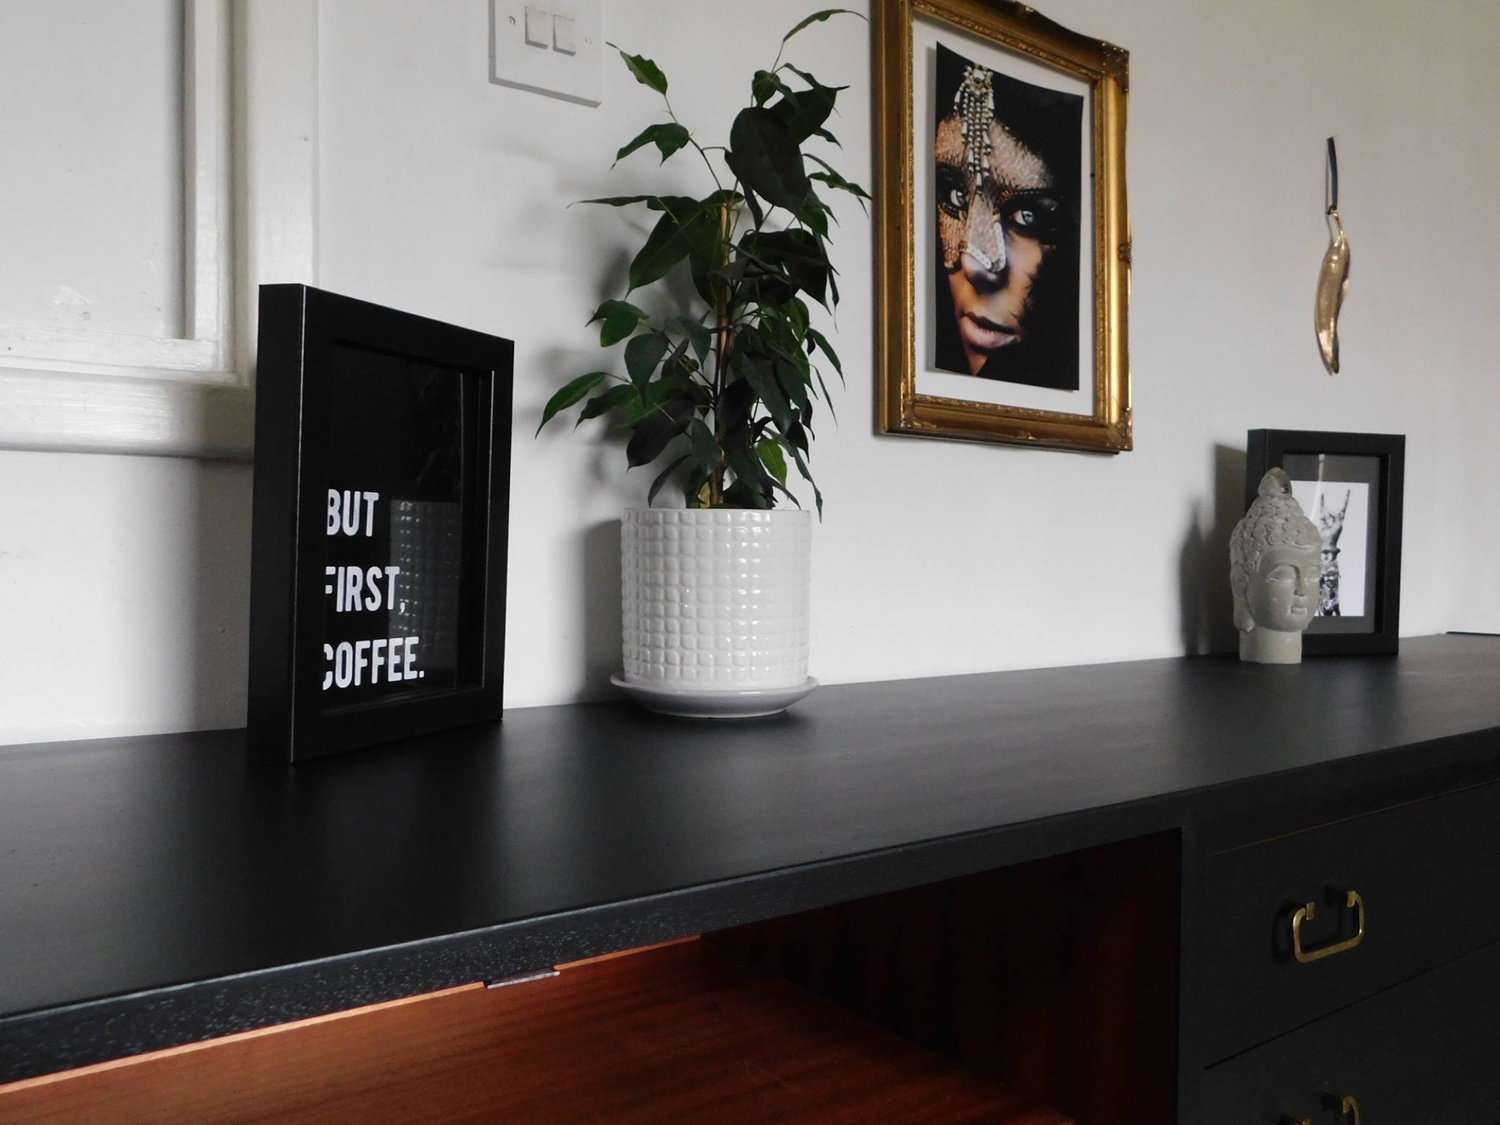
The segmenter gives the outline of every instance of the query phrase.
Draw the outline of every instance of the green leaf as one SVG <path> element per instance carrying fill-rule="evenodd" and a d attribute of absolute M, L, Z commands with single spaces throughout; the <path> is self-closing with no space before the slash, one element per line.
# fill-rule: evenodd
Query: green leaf
<path fill-rule="evenodd" d="M 759 257 L 752 248 L 755 235 L 752 231 L 736 248 L 736 258 L 729 266 L 719 272 L 729 280 L 740 285 L 740 297 L 743 304 L 759 304 L 762 308 L 780 306 L 795 297 L 796 290 L 781 267 L 768 259 Z"/>
<path fill-rule="evenodd" d="M 583 203 L 620 207 L 636 203 L 654 201 L 657 197 L 649 195 L 636 195 L 632 196 L 621 196 L 586 199 L 579 201 Z"/>
<path fill-rule="evenodd" d="M 829 212 L 826 206 L 811 191 L 804 205 L 797 215 L 798 220 L 806 227 L 821 238 L 826 238 L 829 232 L 828 223 Z"/>
<path fill-rule="evenodd" d="M 771 438 L 766 438 L 757 443 L 756 449 L 762 463 L 770 473 L 781 485 L 785 486 L 787 478 L 787 465 L 785 457 L 777 441 Z"/>
<path fill-rule="evenodd" d="M 672 473 L 688 459 L 689 454 L 684 453 L 672 460 L 658 475 L 653 482 L 648 492 L 647 505 L 650 506 L 659 490 L 666 482 Z"/>
<path fill-rule="evenodd" d="M 801 209 L 810 188 L 800 150 L 787 124 L 772 109 L 749 107 L 738 112 L 730 132 L 730 149 L 725 158 L 730 169 L 747 187 L 767 201 L 795 213 Z"/>
<path fill-rule="evenodd" d="M 774 500 L 770 493 L 769 487 L 756 488 L 746 481 L 737 478 L 734 483 L 723 490 L 724 502 L 722 506 L 727 508 L 768 510 L 774 507 Z M 761 477 L 768 486 L 771 480 L 762 470 Z"/>
<path fill-rule="evenodd" d="M 698 200 L 685 196 L 653 196 L 648 199 L 647 205 L 650 210 L 671 214 L 681 217 L 701 206 Z"/>
<path fill-rule="evenodd" d="M 715 238 L 717 229 L 717 214 L 694 203 L 692 209 L 682 213 L 668 212 L 662 216 L 631 263 L 629 269 L 629 286 L 634 290 L 661 278 L 676 264 Z"/>
<path fill-rule="evenodd" d="M 794 287 L 826 305 L 825 295 L 832 273 L 821 238 L 805 230 L 790 229 L 782 231 L 747 234 L 740 242 L 739 249 L 757 262 L 765 263 Z"/>
<path fill-rule="evenodd" d="M 787 124 L 793 138 L 799 145 L 813 135 L 817 135 L 833 112 L 838 92 L 848 87 L 830 87 L 822 85 L 811 75 L 788 66 L 808 84 L 808 89 L 795 91 L 783 85 L 783 98 L 770 108 Z"/>
<path fill-rule="evenodd" d="M 748 426 L 750 413 L 756 401 L 756 395 L 753 387 L 744 378 L 731 378 L 720 395 L 715 407 L 719 428 L 726 431 L 736 426 Z"/>
<path fill-rule="evenodd" d="M 752 80 L 752 94 L 755 106 L 763 106 L 772 97 L 779 92 L 784 92 L 788 89 L 775 72 L 763 70 L 756 70 Z"/>
<path fill-rule="evenodd" d="M 702 419 L 695 416 L 689 423 L 687 435 L 691 445 L 691 453 L 698 468 L 705 474 L 712 473 L 717 467 L 722 455 L 719 444 L 712 432 Z"/>
<path fill-rule="evenodd" d="M 687 339 L 700 363 L 704 362 L 712 346 L 712 332 L 699 321 L 683 316 L 674 316 L 667 319 L 666 328 L 679 334 Z"/>
<path fill-rule="evenodd" d="M 670 402 L 648 413 L 636 426 L 626 445 L 627 464 L 631 467 L 649 463 L 658 457 L 672 439 L 683 433 L 693 415 L 693 406 L 688 400 L 682 399 Z"/>
<path fill-rule="evenodd" d="M 747 190 L 745 198 L 753 220 L 753 225 L 756 230 L 765 225 L 765 213 L 758 195 L 752 190 Z"/>
<path fill-rule="evenodd" d="M 689 258 L 691 277 L 696 293 L 711 307 L 716 306 L 719 298 L 714 285 L 715 272 L 723 258 L 722 241 L 724 237 L 723 217 L 727 207 L 731 215 L 745 200 L 745 196 L 735 191 L 719 190 L 698 201 L 698 206 L 713 216 L 710 230 L 700 239 L 696 241 Z"/>
<path fill-rule="evenodd" d="M 836 410 L 826 384 L 819 369 L 815 368 L 813 370 L 820 388 L 823 400 L 828 406 L 830 415 L 836 419 Z"/>
<path fill-rule="evenodd" d="M 827 163 L 813 154 L 809 153 L 804 157 L 819 165 L 824 171 L 809 174 L 809 179 L 825 182 L 831 187 L 851 194 L 860 200 L 862 206 L 872 198 L 859 185 L 847 180 Z"/>
<path fill-rule="evenodd" d="M 636 321 L 647 319 L 648 315 L 646 311 L 635 305 L 626 301 L 615 299 L 607 299 L 600 304 L 591 317 L 588 323 L 604 320 L 617 313 L 622 312 L 630 314 Z"/>
<path fill-rule="evenodd" d="M 610 375 L 603 371 L 596 371 L 578 377 L 567 383 L 554 394 L 546 404 L 536 434 L 560 411 L 578 402 Z"/>
<path fill-rule="evenodd" d="M 638 398 L 628 403 L 623 419 L 624 425 L 632 430 L 651 414 L 665 410 L 681 414 L 685 420 L 694 415 L 699 407 L 702 388 L 696 386 L 689 381 L 675 376 L 663 376 L 647 385 L 640 393 Z"/>
<path fill-rule="evenodd" d="M 586 403 L 580 413 L 575 428 L 584 421 L 592 419 L 638 399 L 637 389 L 632 384 L 620 384 L 609 388 Z"/>
<path fill-rule="evenodd" d="M 660 364 L 669 346 L 668 336 L 661 332 L 653 332 L 633 337 L 625 346 L 625 363 L 632 383 L 638 388 L 644 387 Z"/>
<path fill-rule="evenodd" d="M 814 345 L 821 350 L 833 365 L 843 383 L 843 373 L 841 363 L 837 354 L 825 336 L 816 329 L 809 328 L 806 333 L 810 355 Z"/>
<path fill-rule="evenodd" d="M 777 357 L 771 365 L 779 385 L 789 401 L 796 406 L 800 414 L 811 415 L 811 400 L 808 389 L 808 384 L 811 376 L 804 358 L 799 353 L 795 359 Z M 777 426 L 785 432 L 788 427 Z M 797 358 L 803 362 L 800 367 L 797 362 Z"/>
<path fill-rule="evenodd" d="M 637 81 L 664 95 L 668 87 L 667 79 L 657 65 L 651 60 L 639 55 L 631 55 L 612 44 L 608 44 L 617 50 L 625 64 Z"/>
<path fill-rule="evenodd" d="M 603 302 L 595 312 L 589 323 L 602 320 L 600 339 L 601 346 L 608 347 L 631 335 L 636 329 L 639 323 L 648 319 L 648 313 L 627 301 L 611 299 Z"/>
<path fill-rule="evenodd" d="M 737 483 L 743 486 L 742 494 L 749 493 L 745 498 L 752 501 L 748 506 L 763 508 L 773 506 L 770 495 L 772 479 L 754 449 L 752 437 L 747 427 L 737 427 L 725 435 L 724 448 L 726 458 L 737 479 Z"/>
<path fill-rule="evenodd" d="M 849 89 L 848 85 L 833 87 L 824 86 L 814 75 L 787 62 L 782 68 L 796 75 L 804 81 L 811 90 L 828 90 L 837 93 Z"/>
<path fill-rule="evenodd" d="M 821 520 L 823 505 L 823 498 L 810 472 L 802 451 L 794 445 L 790 447 L 796 465 L 802 478 L 813 488 L 817 511 Z"/>
<path fill-rule="evenodd" d="M 682 377 L 690 379 L 699 366 L 698 362 L 689 356 L 690 341 L 685 339 L 674 342 L 668 337 L 669 353 L 663 369 L 664 374 L 669 370 Z"/>
<path fill-rule="evenodd" d="M 825 21 L 837 14 L 845 14 L 858 15 L 860 14 L 848 9 L 829 9 L 816 12 L 805 18 L 797 24 L 784 36 L 782 41 L 783 45 L 802 30 L 815 23 Z"/>
<path fill-rule="evenodd" d="M 642 401 L 649 407 L 656 407 L 677 399 L 687 399 L 696 403 L 697 399 L 694 393 L 696 388 L 692 379 L 677 371 L 669 373 L 665 367 L 660 377 L 647 384 L 641 391 Z"/>
<path fill-rule="evenodd" d="M 643 146 L 654 143 L 661 153 L 661 163 L 689 143 L 689 131 L 681 125 L 674 123 L 650 125 L 625 146 L 618 150 L 616 157 L 617 162 Z"/>
<path fill-rule="evenodd" d="M 796 340 L 800 342 L 802 338 L 806 336 L 809 326 L 809 312 L 806 305 L 799 299 L 795 298 L 786 304 L 785 309 L 788 324 L 792 331 Z"/>
<path fill-rule="evenodd" d="M 738 359 L 738 369 L 770 413 L 778 428 L 783 431 L 791 425 L 794 420 L 790 405 L 776 379 L 771 363 L 763 356 L 741 354 Z"/>

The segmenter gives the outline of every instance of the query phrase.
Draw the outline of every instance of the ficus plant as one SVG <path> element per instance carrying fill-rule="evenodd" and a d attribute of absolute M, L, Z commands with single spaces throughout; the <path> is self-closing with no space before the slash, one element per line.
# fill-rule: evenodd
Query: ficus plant
<path fill-rule="evenodd" d="M 843 378 L 839 357 L 824 335 L 811 324 L 809 300 L 832 312 L 838 301 L 836 277 L 827 252 L 831 211 L 814 186 L 850 193 L 864 206 L 869 195 L 807 147 L 839 143 L 827 127 L 839 91 L 781 58 L 790 39 L 809 26 L 848 11 L 834 8 L 811 14 L 788 31 L 770 68 L 753 72 L 749 102 L 734 118 L 726 145 L 705 145 L 679 120 L 668 97 L 668 79 L 652 60 L 617 49 L 631 75 L 661 96 L 668 120 L 649 126 L 617 152 L 616 162 L 653 145 L 662 163 L 683 151 L 699 156 L 714 187 L 702 197 L 648 194 L 585 200 L 610 207 L 642 207 L 660 216 L 629 264 L 627 292 L 602 302 L 589 323 L 600 323 L 600 346 L 623 346 L 624 375 L 599 369 L 570 380 L 547 401 L 538 430 L 562 411 L 581 404 L 576 423 L 605 415 L 629 433 L 625 451 L 629 467 L 663 462 L 648 493 L 648 504 L 675 474 L 684 482 L 687 507 L 773 508 L 781 497 L 798 503 L 787 487 L 789 463 L 810 484 L 820 513 L 823 499 L 808 467 L 815 401 L 833 408 L 819 360 Z M 654 317 L 632 299 L 686 270 L 697 299 L 673 315 Z"/>

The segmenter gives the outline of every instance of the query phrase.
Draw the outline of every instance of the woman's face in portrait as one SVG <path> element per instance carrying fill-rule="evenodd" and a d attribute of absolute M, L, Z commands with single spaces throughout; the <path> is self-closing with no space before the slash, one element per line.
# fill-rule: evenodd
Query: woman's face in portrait
<path fill-rule="evenodd" d="M 1062 233 L 1064 216 L 1055 173 L 1040 156 L 1014 137 L 999 120 L 990 121 L 990 150 L 985 175 L 976 177 L 968 162 L 961 115 L 954 113 L 938 123 L 935 147 L 939 237 L 960 339 L 970 374 L 978 374 L 989 359 L 1027 341 L 1035 285 Z"/>

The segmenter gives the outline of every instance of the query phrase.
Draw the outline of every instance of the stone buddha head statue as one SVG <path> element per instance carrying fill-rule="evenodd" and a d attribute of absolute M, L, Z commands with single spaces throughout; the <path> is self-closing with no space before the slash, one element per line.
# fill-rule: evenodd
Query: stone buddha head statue
<path fill-rule="evenodd" d="M 1230 540 L 1231 576 L 1235 624 L 1240 634 L 1240 660 L 1261 663 L 1298 663 L 1301 659 L 1301 635 L 1314 617 L 1318 603 L 1322 540 L 1319 529 L 1305 514 L 1292 494 L 1290 480 L 1280 468 L 1271 468 L 1260 481 L 1256 500 L 1234 530 Z"/>

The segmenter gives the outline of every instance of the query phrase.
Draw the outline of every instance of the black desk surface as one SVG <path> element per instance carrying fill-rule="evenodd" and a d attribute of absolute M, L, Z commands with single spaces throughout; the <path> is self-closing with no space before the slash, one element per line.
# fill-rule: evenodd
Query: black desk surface
<path fill-rule="evenodd" d="M 247 765 L 241 730 L 0 748 L 0 1081 L 481 979 L 496 979 L 554 963 L 1172 828 L 1286 794 L 1333 794 L 1371 779 L 1500 760 L 1500 638 L 1450 636 L 1405 641 L 1399 657 L 1318 658 L 1294 667 L 1260 667 L 1209 657 L 825 687 L 783 717 L 726 724 L 669 719 L 616 703 L 513 710 L 503 722 L 275 770 Z"/>

